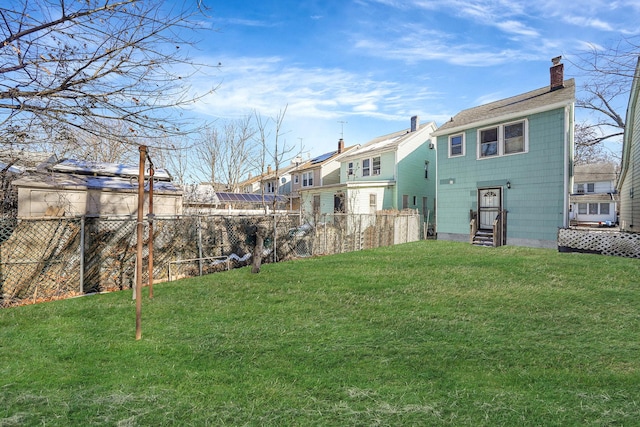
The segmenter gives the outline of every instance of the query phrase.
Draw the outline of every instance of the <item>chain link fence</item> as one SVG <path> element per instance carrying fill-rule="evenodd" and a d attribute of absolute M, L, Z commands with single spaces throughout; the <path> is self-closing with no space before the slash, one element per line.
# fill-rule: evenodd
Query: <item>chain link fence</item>
<path fill-rule="evenodd" d="M 258 229 L 265 230 L 262 263 L 278 262 L 298 258 L 347 252 L 419 240 L 423 235 L 421 216 L 412 212 L 384 212 L 374 215 L 328 214 L 306 219 L 298 215 L 234 216 L 190 216 L 155 218 L 152 223 L 144 219 L 142 284 L 149 284 L 149 233 L 152 229 L 153 283 L 201 275 L 244 266 L 251 264 Z M 136 282 L 137 220 L 128 218 L 63 218 L 22 219 L 8 218 L 0 219 L 0 307 L 70 297 L 75 295 L 133 288 Z"/>

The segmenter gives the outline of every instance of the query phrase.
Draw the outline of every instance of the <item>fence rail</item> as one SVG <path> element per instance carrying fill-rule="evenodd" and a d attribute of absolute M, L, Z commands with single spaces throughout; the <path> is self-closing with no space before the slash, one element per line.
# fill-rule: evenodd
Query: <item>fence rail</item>
<path fill-rule="evenodd" d="M 297 258 L 338 253 L 391 245 L 421 239 L 423 229 L 420 215 L 412 212 L 386 212 L 373 215 L 354 215 L 338 214 L 324 215 L 314 218 L 304 218 L 298 215 L 224 216 L 184 216 L 153 219 L 153 282 L 161 282 L 210 273 L 248 265 L 251 261 L 258 225 L 268 230 L 264 243 L 263 262 L 276 262 Z M 132 288 L 135 283 L 136 241 L 136 218 L 63 218 L 7 219 L 0 220 L 0 307 L 99 292 Z M 143 273 L 142 284 L 148 284 L 148 242 L 149 224 L 145 220 L 144 227 Z"/>

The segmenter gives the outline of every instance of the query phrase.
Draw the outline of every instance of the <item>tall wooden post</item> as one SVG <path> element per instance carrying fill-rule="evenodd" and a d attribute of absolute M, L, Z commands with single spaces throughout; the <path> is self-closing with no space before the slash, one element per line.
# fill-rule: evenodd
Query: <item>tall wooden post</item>
<path fill-rule="evenodd" d="M 136 269 L 136 287 L 135 291 L 136 301 L 136 340 L 141 340 L 141 308 L 142 268 L 143 236 L 143 220 L 144 198 L 144 170 L 147 146 L 141 145 L 139 148 L 140 155 L 138 185 L 138 199 L 137 222 L 137 246 Z"/>
<path fill-rule="evenodd" d="M 149 158 L 149 205 L 148 218 L 149 226 L 148 249 L 148 276 L 149 294 L 149 298 L 152 299 L 153 297 L 153 228 L 153 222 L 154 218 L 153 207 L 153 191 L 154 169 L 153 164 Z"/>

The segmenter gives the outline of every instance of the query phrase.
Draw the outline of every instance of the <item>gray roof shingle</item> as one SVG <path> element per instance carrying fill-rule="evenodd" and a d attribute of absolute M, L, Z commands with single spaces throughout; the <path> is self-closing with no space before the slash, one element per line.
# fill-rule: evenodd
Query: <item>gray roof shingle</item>
<path fill-rule="evenodd" d="M 543 109 L 547 106 L 556 106 L 569 104 L 575 102 L 575 79 L 564 80 L 564 87 L 553 91 L 548 86 L 528 92 L 519 95 L 461 111 L 445 123 L 438 128 L 434 135 L 442 135 L 454 130 L 456 131 L 472 127 L 477 124 L 492 120 L 497 121 L 504 117 L 516 116 L 517 114 L 524 115 L 530 111 Z"/>

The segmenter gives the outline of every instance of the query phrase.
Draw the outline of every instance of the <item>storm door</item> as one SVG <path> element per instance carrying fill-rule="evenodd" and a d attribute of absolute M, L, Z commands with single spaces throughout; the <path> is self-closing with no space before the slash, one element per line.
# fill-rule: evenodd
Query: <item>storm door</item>
<path fill-rule="evenodd" d="M 502 206 L 501 188 L 490 188 L 488 189 L 482 189 L 478 190 L 478 202 L 479 210 L 478 214 L 479 218 L 479 229 L 493 229 L 493 223 L 498 214 L 501 210 Z"/>

